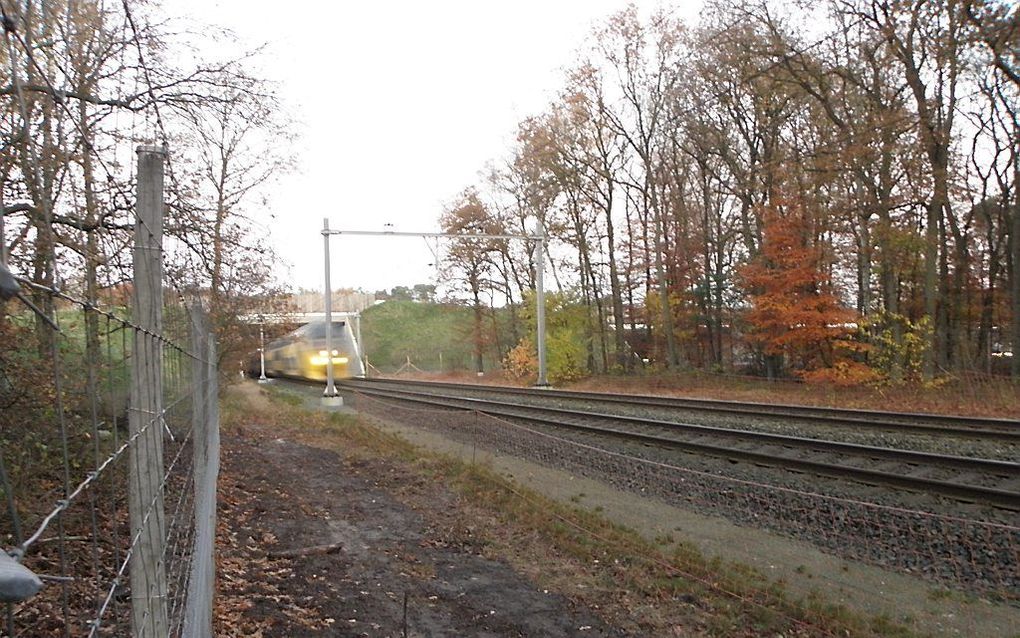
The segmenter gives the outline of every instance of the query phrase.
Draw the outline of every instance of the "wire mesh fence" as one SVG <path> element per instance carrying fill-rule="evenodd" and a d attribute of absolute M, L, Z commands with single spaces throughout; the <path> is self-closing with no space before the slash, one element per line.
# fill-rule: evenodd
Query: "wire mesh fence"
<path fill-rule="evenodd" d="M 0 553 L 0 600 L 6 607 L 1 636 L 210 636 L 218 433 L 216 350 L 209 324 L 197 299 L 188 304 L 180 290 L 164 286 L 162 240 L 162 149 L 139 148 L 139 183 L 132 283 L 99 299 L 17 276 L 21 297 L 34 303 L 4 306 L 0 328 L 0 484 L 5 514 L 0 529 L 6 552 Z"/>
<path fill-rule="evenodd" d="M 428 409 L 392 400 L 384 400 L 357 393 L 355 406 L 360 412 L 430 430 L 463 445 L 525 459 L 606 483 L 614 487 L 711 516 L 722 516 L 738 524 L 761 528 L 813 544 L 828 553 L 919 577 L 947 591 L 963 592 L 1013 604 L 1020 603 L 1020 524 L 899 507 L 835 495 L 693 469 L 657 453 L 652 448 L 630 449 L 606 441 L 586 440 L 548 431 L 544 428 L 466 410 Z"/>

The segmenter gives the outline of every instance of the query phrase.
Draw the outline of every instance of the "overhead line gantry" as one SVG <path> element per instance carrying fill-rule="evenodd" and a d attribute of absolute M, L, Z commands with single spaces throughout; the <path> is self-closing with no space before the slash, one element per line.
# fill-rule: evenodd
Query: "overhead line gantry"
<path fill-rule="evenodd" d="M 321 232 L 324 242 L 325 280 L 324 305 L 326 325 L 326 349 L 331 352 L 332 342 L 332 298 L 330 256 L 330 236 L 336 235 L 410 237 L 445 239 L 520 240 L 533 244 L 536 273 L 536 307 L 538 370 L 537 387 L 548 387 L 546 358 L 544 282 L 545 237 L 538 225 L 534 234 L 512 234 L 419 232 L 347 230 L 331 229 L 328 218 L 324 218 Z M 327 382 L 323 397 L 326 402 L 337 402 L 338 395 L 335 385 L 332 358 L 327 357 Z"/>

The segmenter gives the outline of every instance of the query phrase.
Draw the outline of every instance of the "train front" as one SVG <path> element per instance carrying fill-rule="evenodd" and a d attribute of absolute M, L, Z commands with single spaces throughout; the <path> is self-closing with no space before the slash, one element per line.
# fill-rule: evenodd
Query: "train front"
<path fill-rule="evenodd" d="M 326 342 L 326 322 L 318 322 L 309 324 L 305 333 L 306 345 L 302 375 L 307 378 L 320 381 L 326 380 L 328 361 L 332 359 L 334 380 L 365 375 L 356 344 L 350 329 L 344 321 L 333 321 L 332 325 L 329 351 Z"/>

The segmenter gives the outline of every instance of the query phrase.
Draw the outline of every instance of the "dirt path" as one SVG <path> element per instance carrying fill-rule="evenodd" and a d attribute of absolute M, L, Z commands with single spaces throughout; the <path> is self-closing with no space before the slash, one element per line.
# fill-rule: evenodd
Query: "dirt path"
<path fill-rule="evenodd" d="M 615 636 L 628 634 L 606 626 L 591 610 L 580 608 L 564 596 L 539 589 L 507 565 L 481 556 L 456 513 L 455 496 L 381 460 L 346 459 L 335 453 L 278 438 L 272 424 L 251 424 L 224 434 L 220 518 L 220 588 L 217 635 L 272 636 L 403 636 L 429 636 Z M 338 551 L 282 559 L 279 552 L 340 543 Z"/>

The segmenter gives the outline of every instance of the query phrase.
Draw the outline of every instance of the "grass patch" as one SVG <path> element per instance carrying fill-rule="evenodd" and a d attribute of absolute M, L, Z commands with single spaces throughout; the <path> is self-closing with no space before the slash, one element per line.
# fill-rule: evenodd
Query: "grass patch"
<path fill-rule="evenodd" d="M 299 395 L 276 387 L 269 387 L 266 393 L 271 402 L 277 403 L 285 406 L 298 407 L 302 406 L 304 402 L 303 398 Z"/>

